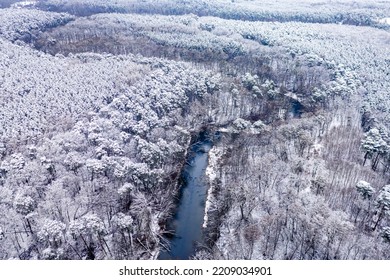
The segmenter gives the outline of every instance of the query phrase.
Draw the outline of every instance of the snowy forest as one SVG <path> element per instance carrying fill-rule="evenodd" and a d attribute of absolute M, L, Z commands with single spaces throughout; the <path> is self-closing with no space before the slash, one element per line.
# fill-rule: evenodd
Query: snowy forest
<path fill-rule="evenodd" d="M 29 1 L 0 0 L 0 259 L 43 260 L 149 260 L 166 259 L 223 260 L 336 260 L 390 259 L 390 0 L 160 0 L 51 0 Z M 190 216 L 183 219 L 201 232 L 201 239 L 185 241 L 193 247 L 185 257 L 174 254 L 174 237 L 188 240 L 175 231 L 185 188 L 193 178 L 191 174 L 197 155 L 205 155 L 206 165 L 196 182 L 206 188 L 199 212 L 187 208 Z M 195 215 L 201 222 L 197 227 Z"/>

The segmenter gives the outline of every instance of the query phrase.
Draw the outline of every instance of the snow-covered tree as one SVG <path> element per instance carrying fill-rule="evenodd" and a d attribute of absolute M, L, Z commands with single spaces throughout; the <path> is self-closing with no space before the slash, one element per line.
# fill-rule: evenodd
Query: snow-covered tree
<path fill-rule="evenodd" d="M 374 170 L 376 169 L 378 164 L 379 156 L 383 155 L 388 152 L 389 148 L 389 147 L 385 140 L 384 141 L 380 132 L 377 128 L 373 128 L 367 132 L 364 139 L 362 141 L 362 148 L 365 152 L 364 160 L 363 164 L 363 166 L 368 158 L 373 158 L 372 167 Z"/>
<path fill-rule="evenodd" d="M 367 182 L 362 180 L 361 180 L 356 184 L 356 188 L 358 192 L 363 198 L 364 199 L 371 199 L 371 198 L 375 191 L 373 187 Z"/>

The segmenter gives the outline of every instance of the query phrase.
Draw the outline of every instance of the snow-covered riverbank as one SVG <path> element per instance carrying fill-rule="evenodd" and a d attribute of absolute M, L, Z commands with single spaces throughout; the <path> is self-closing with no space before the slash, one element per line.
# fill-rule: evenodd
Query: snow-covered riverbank
<path fill-rule="evenodd" d="M 203 228 L 206 228 L 207 226 L 209 215 L 208 216 L 209 211 L 211 211 L 213 206 L 215 202 L 215 198 L 213 194 L 215 183 L 216 185 L 216 179 L 219 177 L 217 173 L 218 173 L 218 163 L 223 155 L 225 153 L 224 152 L 223 148 L 214 146 L 209 152 L 208 167 L 207 165 L 206 171 L 206 175 L 208 179 L 209 183 L 209 186 L 206 199 L 205 212 L 203 226 Z"/>

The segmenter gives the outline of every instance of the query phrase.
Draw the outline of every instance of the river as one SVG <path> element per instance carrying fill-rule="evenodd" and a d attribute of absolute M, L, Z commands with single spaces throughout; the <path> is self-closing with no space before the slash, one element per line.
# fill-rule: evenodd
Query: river
<path fill-rule="evenodd" d="M 193 144 L 190 151 L 188 161 L 183 170 L 182 177 L 184 182 L 182 186 L 176 213 L 169 227 L 175 233 L 170 239 L 170 251 L 162 251 L 159 256 L 159 259 L 164 260 L 170 259 L 185 260 L 190 258 L 195 252 L 197 246 L 202 243 L 203 238 L 202 233 L 202 226 L 204 217 L 206 194 L 207 196 L 207 184 L 204 179 L 206 169 L 208 162 L 208 152 L 212 146 L 212 142 L 208 139 L 206 135 L 202 133 L 199 138 L 197 143 Z"/>

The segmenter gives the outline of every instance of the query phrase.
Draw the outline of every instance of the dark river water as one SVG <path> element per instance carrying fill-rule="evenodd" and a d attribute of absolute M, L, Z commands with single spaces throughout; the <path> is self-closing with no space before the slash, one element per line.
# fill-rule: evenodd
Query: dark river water
<path fill-rule="evenodd" d="M 295 118 L 299 118 L 301 117 L 303 112 L 304 112 L 304 108 L 302 104 L 300 102 L 296 101 L 292 101 L 291 104 L 290 112 L 291 112 L 293 117 Z"/>
<path fill-rule="evenodd" d="M 207 185 L 204 181 L 205 172 L 208 162 L 208 152 L 212 146 L 212 142 L 201 135 L 199 141 L 193 145 L 189 154 L 188 163 L 184 168 L 182 175 L 184 180 L 175 216 L 170 227 L 174 231 L 174 235 L 170 240 L 170 251 L 162 251 L 159 256 L 159 259 L 172 259 L 185 260 L 190 258 L 195 252 L 196 246 L 202 243 L 202 226 L 204 217 L 206 194 L 207 196 Z"/>

